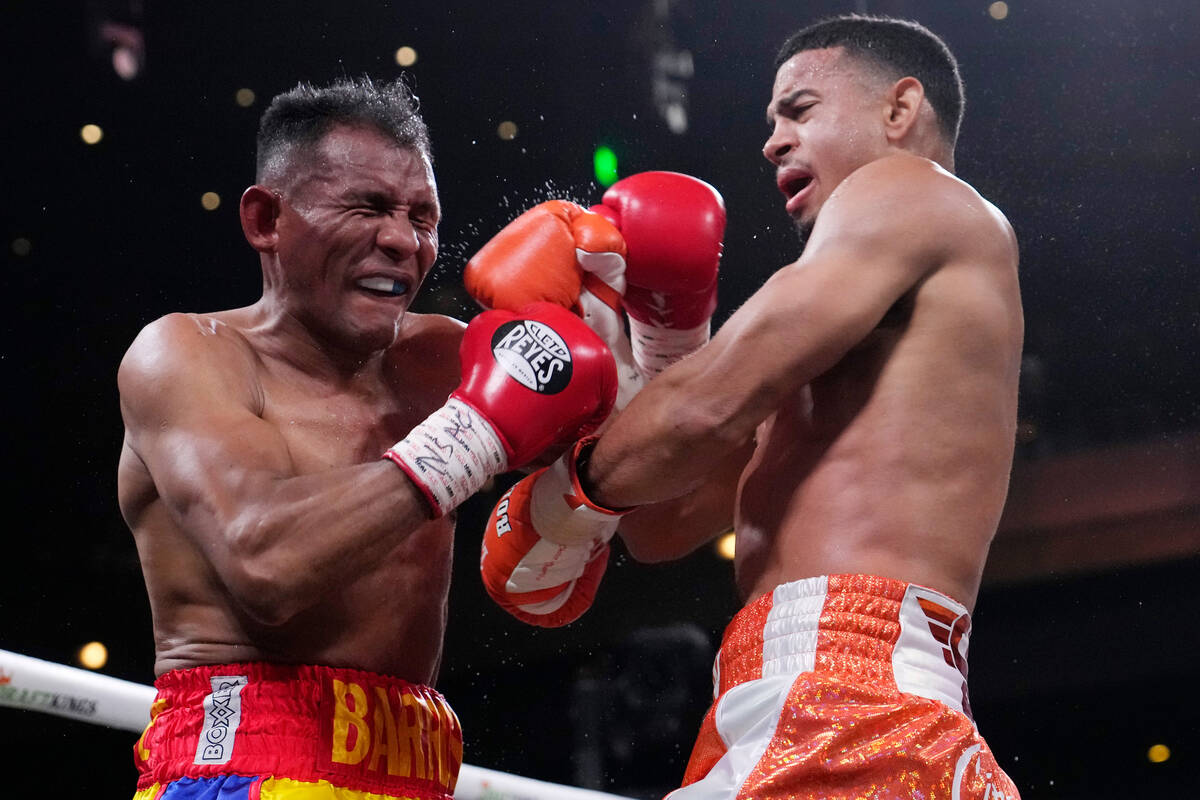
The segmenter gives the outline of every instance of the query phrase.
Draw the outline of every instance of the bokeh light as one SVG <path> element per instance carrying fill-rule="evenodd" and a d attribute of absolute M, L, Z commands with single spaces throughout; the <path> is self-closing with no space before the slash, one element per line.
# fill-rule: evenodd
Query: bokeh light
<path fill-rule="evenodd" d="M 77 653 L 78 662 L 85 668 L 95 670 L 101 669 L 107 663 L 108 653 L 106 646 L 98 641 L 92 641 L 82 646 Z"/>
<path fill-rule="evenodd" d="M 1147 757 L 1150 762 L 1156 764 L 1165 762 L 1170 758 L 1171 754 L 1170 748 L 1163 744 L 1156 744 L 1148 748 Z"/>
<path fill-rule="evenodd" d="M 398 65 L 402 67 L 409 67 L 416 63 L 418 57 L 415 49 L 409 46 L 402 46 L 395 51 L 395 60 Z"/>
<path fill-rule="evenodd" d="M 723 535 L 716 541 L 715 548 L 718 555 L 722 558 L 729 560 L 734 559 L 736 536 L 732 531 Z"/>
<path fill-rule="evenodd" d="M 497 135 L 503 140 L 512 140 L 518 135 L 518 126 L 514 122 L 506 120 L 500 123 L 497 128 Z"/>
<path fill-rule="evenodd" d="M 595 179 L 603 186 L 610 186 L 618 180 L 618 160 L 614 151 L 606 146 L 600 146 L 595 150 L 593 159 Z"/>
<path fill-rule="evenodd" d="M 103 130 L 98 125 L 89 123 L 84 125 L 80 130 L 80 137 L 87 145 L 94 145 L 100 142 L 104 134 Z"/>

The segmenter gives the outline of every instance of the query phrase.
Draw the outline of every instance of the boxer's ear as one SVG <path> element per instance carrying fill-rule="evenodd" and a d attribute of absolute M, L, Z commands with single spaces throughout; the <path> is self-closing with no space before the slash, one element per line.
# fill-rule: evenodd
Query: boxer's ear
<path fill-rule="evenodd" d="M 925 97 L 924 87 L 915 77 L 904 77 L 895 82 L 890 88 L 887 95 L 887 116 L 885 123 L 888 138 L 894 142 L 902 140 L 916 123 Z"/>
<path fill-rule="evenodd" d="M 278 242 L 277 224 L 281 207 L 281 199 L 278 193 L 262 185 L 256 184 L 246 189 L 241 198 L 239 209 L 241 224 L 245 237 L 254 249 L 260 252 L 273 252 Z"/>

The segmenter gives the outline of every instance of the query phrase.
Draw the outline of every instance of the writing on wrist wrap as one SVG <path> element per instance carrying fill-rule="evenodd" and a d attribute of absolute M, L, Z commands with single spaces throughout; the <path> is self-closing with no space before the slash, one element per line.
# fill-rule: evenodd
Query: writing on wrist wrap
<path fill-rule="evenodd" d="M 707 320 L 697 327 L 689 329 L 679 329 L 660 327 L 630 317 L 630 336 L 634 360 L 644 376 L 648 380 L 653 378 L 672 364 L 691 354 L 708 342 L 710 337 L 710 321 Z"/>
<path fill-rule="evenodd" d="M 382 454 L 403 469 L 425 495 L 437 516 L 444 515 L 479 490 L 490 477 L 507 469 L 507 455 L 501 440 L 485 417 L 468 404 L 452 397 L 447 403 L 419 424 L 403 439 Z"/>

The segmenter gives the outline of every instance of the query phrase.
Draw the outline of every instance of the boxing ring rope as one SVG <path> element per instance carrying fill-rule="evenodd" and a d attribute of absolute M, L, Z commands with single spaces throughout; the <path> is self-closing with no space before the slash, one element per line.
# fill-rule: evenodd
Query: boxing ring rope
<path fill-rule="evenodd" d="M 36 711 L 140 734 L 149 721 L 149 710 L 156 693 L 153 687 L 0 649 L 0 706 Z M 631 800 L 620 796 L 546 782 L 470 765 L 463 763 L 455 791 L 456 800 L 597 800 Z"/>

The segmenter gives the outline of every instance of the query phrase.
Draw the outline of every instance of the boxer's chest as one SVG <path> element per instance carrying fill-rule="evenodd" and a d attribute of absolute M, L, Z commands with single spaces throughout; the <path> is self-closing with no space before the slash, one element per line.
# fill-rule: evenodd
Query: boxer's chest
<path fill-rule="evenodd" d="M 377 458 L 431 411 L 422 403 L 382 391 L 363 396 L 337 393 L 305 394 L 292 387 L 266 387 L 263 419 L 276 427 L 286 442 L 294 463 L 301 474 L 363 463 Z"/>

